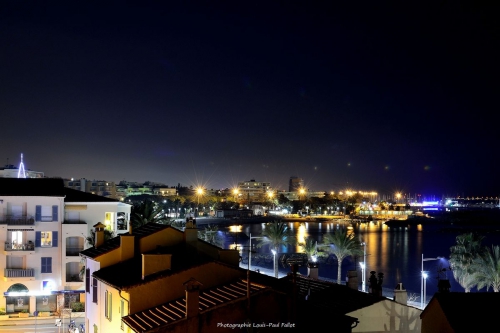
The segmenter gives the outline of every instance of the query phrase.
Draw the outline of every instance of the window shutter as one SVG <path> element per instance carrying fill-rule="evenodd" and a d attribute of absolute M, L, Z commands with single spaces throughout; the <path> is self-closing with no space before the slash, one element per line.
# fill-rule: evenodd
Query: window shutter
<path fill-rule="evenodd" d="M 93 278 L 92 281 L 93 297 L 93 303 L 98 303 L 97 287 L 98 287 L 97 283 L 97 279 L 95 278 Z"/>
<path fill-rule="evenodd" d="M 112 294 L 113 293 L 109 292 L 109 299 L 108 303 L 109 307 L 108 311 L 109 315 L 109 319 L 111 322 L 112 318 Z"/>
<path fill-rule="evenodd" d="M 52 208 L 52 221 L 58 221 L 58 207 L 57 205 L 53 205 Z"/>
<path fill-rule="evenodd" d="M 86 282 L 85 280 L 86 288 L 86 292 L 89 293 L 90 293 L 90 269 L 87 268 L 86 271 L 86 277 L 85 275 Z"/>
<path fill-rule="evenodd" d="M 41 205 L 36 205 L 35 221 L 41 221 Z"/>
<path fill-rule="evenodd" d="M 41 247 L 41 231 L 36 231 L 35 234 L 35 247 Z"/>
<path fill-rule="evenodd" d="M 58 247 L 58 231 L 53 231 L 52 234 L 52 247 Z"/>

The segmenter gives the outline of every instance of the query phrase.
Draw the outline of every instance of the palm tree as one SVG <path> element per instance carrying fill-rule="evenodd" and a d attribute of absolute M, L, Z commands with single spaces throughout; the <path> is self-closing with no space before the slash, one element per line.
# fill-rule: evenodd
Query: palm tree
<path fill-rule="evenodd" d="M 309 237 L 305 240 L 304 244 L 303 242 L 298 244 L 302 249 L 307 256 L 309 262 L 314 261 L 313 258 L 314 257 L 318 255 L 318 248 L 317 241 Z"/>
<path fill-rule="evenodd" d="M 486 287 L 487 291 L 491 287 L 495 293 L 500 291 L 500 246 L 492 246 L 491 249 L 487 248 L 484 252 L 475 259 L 473 263 L 473 267 L 474 271 L 473 275 L 479 289 Z"/>
<path fill-rule="evenodd" d="M 469 292 L 476 284 L 475 280 L 472 276 L 474 272 L 473 266 L 474 260 L 484 253 L 484 249 L 481 244 L 484 237 L 474 233 L 466 233 L 468 234 L 463 234 L 456 237 L 456 245 L 450 247 L 450 268 L 452 269 L 455 279 L 465 290 L 465 292 Z"/>
<path fill-rule="evenodd" d="M 280 246 L 296 245 L 296 240 L 286 223 L 278 221 L 274 221 L 266 224 L 262 232 L 263 239 L 257 244 L 257 247 L 261 247 L 264 245 L 270 245 L 271 249 L 277 254 Z M 278 271 L 276 261 L 276 255 L 274 255 L 274 267 L 275 277 L 278 278 Z"/>
<path fill-rule="evenodd" d="M 354 233 L 350 233 L 348 234 L 346 230 L 342 228 L 343 229 L 339 229 L 332 234 L 326 234 L 324 237 L 324 245 L 327 246 L 334 245 L 328 250 L 336 257 L 338 262 L 337 283 L 340 284 L 341 282 L 341 266 L 344 259 L 349 256 L 355 255 L 359 255 L 363 254 L 362 246 L 360 242 L 354 235 Z"/>
<path fill-rule="evenodd" d="M 146 200 L 137 204 L 132 207 L 131 222 L 133 227 L 136 228 L 151 222 L 155 223 L 166 224 L 170 224 L 170 218 L 167 217 L 162 207 L 149 200 Z"/>
<path fill-rule="evenodd" d="M 204 227 L 206 228 L 203 230 L 198 231 L 198 238 L 202 239 L 207 242 L 213 245 L 215 245 L 222 248 L 224 244 L 223 243 L 223 239 L 219 236 L 218 231 L 218 226 L 216 225 L 210 225 L 210 224 Z"/>

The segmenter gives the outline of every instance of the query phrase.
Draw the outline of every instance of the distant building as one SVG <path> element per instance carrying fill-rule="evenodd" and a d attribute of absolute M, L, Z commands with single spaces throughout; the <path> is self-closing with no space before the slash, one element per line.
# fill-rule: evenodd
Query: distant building
<path fill-rule="evenodd" d="M 289 192 L 298 192 L 299 190 L 300 189 L 304 187 L 304 184 L 303 179 L 300 178 L 295 176 L 291 176 L 289 182 Z"/>
<path fill-rule="evenodd" d="M 107 181 L 101 180 L 88 180 L 84 178 L 78 179 L 77 180 L 73 179 L 64 179 L 64 186 L 68 188 L 105 197 L 107 198 L 118 199 L 116 186 L 114 182 Z"/>
<path fill-rule="evenodd" d="M 249 202 L 261 202 L 266 200 L 266 195 L 268 191 L 272 190 L 270 182 L 259 182 L 253 179 L 247 181 L 243 181 L 238 183 L 238 191 L 237 195 L 240 200 L 245 200 Z"/>
<path fill-rule="evenodd" d="M 34 171 L 29 169 L 25 169 L 23 161 L 23 154 L 21 154 L 21 160 L 19 166 L 17 167 L 11 164 L 7 164 L 3 167 L 0 167 L 0 178 L 44 178 L 44 172 Z"/>

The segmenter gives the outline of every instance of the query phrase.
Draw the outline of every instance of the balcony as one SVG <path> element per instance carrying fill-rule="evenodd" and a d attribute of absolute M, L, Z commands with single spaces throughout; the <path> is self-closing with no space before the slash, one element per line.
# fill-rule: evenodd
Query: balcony
<path fill-rule="evenodd" d="M 63 223 L 66 224 L 86 224 L 86 222 L 81 220 L 69 220 L 65 219 Z"/>
<path fill-rule="evenodd" d="M 84 247 L 82 246 L 80 247 L 66 247 L 66 256 L 79 256 L 79 253 L 84 250 Z"/>
<path fill-rule="evenodd" d="M 35 223 L 35 219 L 31 216 L 12 216 L 6 215 L 8 216 L 4 216 L 0 217 L 0 224 L 15 225 L 34 225 Z"/>
<path fill-rule="evenodd" d="M 35 247 L 33 241 L 28 241 L 27 243 L 23 244 L 19 244 L 12 242 L 5 242 L 5 251 L 34 251 L 35 249 Z"/>
<path fill-rule="evenodd" d="M 4 271 L 4 277 L 7 278 L 17 278 L 34 277 L 35 275 L 35 271 L 33 268 L 21 269 L 13 269 L 5 268 Z"/>
<path fill-rule="evenodd" d="M 84 281 L 80 276 L 79 274 L 67 274 L 66 277 L 66 282 L 70 283 L 71 282 L 84 282 Z"/>

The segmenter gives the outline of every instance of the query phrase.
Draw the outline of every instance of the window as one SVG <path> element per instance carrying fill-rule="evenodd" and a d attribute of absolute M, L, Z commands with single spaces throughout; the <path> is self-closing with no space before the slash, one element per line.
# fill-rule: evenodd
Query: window
<path fill-rule="evenodd" d="M 52 247 L 52 232 L 48 231 L 49 232 L 41 232 L 41 247 Z"/>
<path fill-rule="evenodd" d="M 94 278 L 92 280 L 93 301 L 93 303 L 98 303 L 98 297 L 97 280 L 98 279 Z"/>
<path fill-rule="evenodd" d="M 106 226 L 108 228 L 113 231 L 114 221 L 114 213 L 110 212 L 106 212 L 105 214 L 104 223 Z"/>
<path fill-rule="evenodd" d="M 120 311 L 120 316 L 123 318 L 125 316 L 125 312 L 124 310 L 125 304 L 123 299 L 121 300 L 120 301 L 120 308 L 119 313 Z M 122 320 L 121 323 L 121 327 L 120 325 L 121 330 L 124 330 L 124 325 Z"/>
<path fill-rule="evenodd" d="M 38 222 L 47 222 L 58 221 L 58 207 L 57 205 L 49 206 L 45 206 L 37 205 L 36 207 L 35 220 Z"/>
<path fill-rule="evenodd" d="M 107 319 L 111 321 L 112 317 L 112 293 L 108 291 L 106 291 L 105 294 L 105 316 Z"/>
<path fill-rule="evenodd" d="M 41 260 L 41 273 L 52 273 L 52 257 L 42 257 Z"/>
<path fill-rule="evenodd" d="M 58 247 L 58 232 L 56 231 L 37 231 L 35 234 L 35 247 Z"/>
<path fill-rule="evenodd" d="M 86 287 L 86 292 L 89 293 L 90 293 L 90 269 L 87 268 L 86 271 L 85 281 Z"/>

